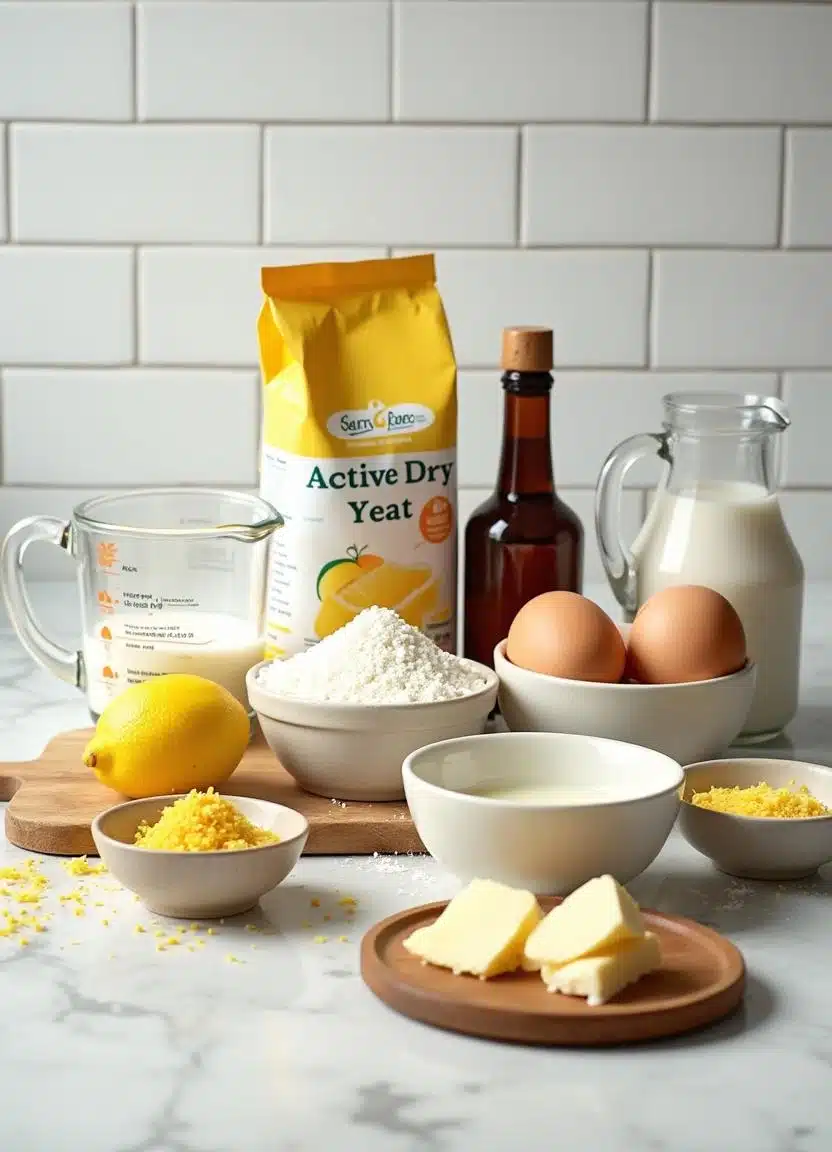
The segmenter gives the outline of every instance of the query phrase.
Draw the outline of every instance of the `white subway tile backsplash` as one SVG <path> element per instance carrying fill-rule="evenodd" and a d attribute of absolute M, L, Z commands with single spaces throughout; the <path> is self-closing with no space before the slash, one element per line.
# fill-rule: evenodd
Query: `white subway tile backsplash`
<path fill-rule="evenodd" d="M 829 526 L 832 522 L 832 491 L 813 492 L 787 491 L 780 492 L 780 501 L 785 519 L 804 564 L 808 579 L 821 580 L 832 579 L 832 551 Z"/>
<path fill-rule="evenodd" d="M 27 241 L 114 242 L 257 242 L 259 227 L 259 131 L 254 127 L 131 126 L 127 127 L 18 125 L 11 130 L 11 159 L 13 184 L 12 223 L 14 239 Z"/>
<path fill-rule="evenodd" d="M 7 185 L 6 174 L 6 136 L 7 130 L 5 126 L 0 123 L 0 241 L 6 241 L 8 232 L 7 226 L 8 208 L 6 190 Z"/>
<path fill-rule="evenodd" d="M 832 56 L 832 6 L 827 4 L 783 3 L 681 3 L 659 0 L 654 6 L 654 119 L 667 121 L 760 122 L 812 122 L 832 119 L 832 84 L 829 79 Z"/>
<path fill-rule="evenodd" d="M 574 244 L 772 245 L 777 242 L 780 180 L 780 132 L 776 129 L 598 126 L 589 127 L 531 127 L 525 133 L 526 166 L 524 239 L 529 245 Z"/>
<path fill-rule="evenodd" d="M 4 537 L 17 522 L 34 515 L 50 516 L 69 521 L 73 508 L 85 500 L 101 494 L 100 490 L 74 487 L 46 488 L 29 488 L 15 487 L 4 484 L 0 489 L 0 537 Z M 77 576 L 77 565 L 71 556 L 62 549 L 46 542 L 35 542 L 26 551 L 24 562 L 24 572 L 27 579 L 56 580 L 74 581 Z"/>
<path fill-rule="evenodd" d="M 270 4 L 234 1 L 200 5 L 189 2 L 138 5 L 139 63 L 139 116 L 149 120 L 382 120 L 387 118 L 389 99 L 389 6 L 374 0 L 312 3 L 298 2 Z"/>
<path fill-rule="evenodd" d="M 143 248 L 139 254 L 139 361 L 151 364 L 256 365 L 258 358 L 256 323 L 261 304 L 260 271 L 263 264 L 295 264 L 328 260 L 354 260 L 384 257 L 385 249 L 212 248 Z"/>
<path fill-rule="evenodd" d="M 647 19 L 645 3 L 603 2 L 467 2 L 404 0 L 396 8 L 396 113 L 400 119 L 438 121 L 641 120 L 645 104 Z"/>
<path fill-rule="evenodd" d="M 784 367 L 814 367 L 832 363 L 832 259 L 826 254 L 777 252 L 659 252 L 654 259 L 654 358 L 659 367 L 769 368 Z"/>
<path fill-rule="evenodd" d="M 515 240 L 517 135 L 511 128 L 437 128 L 405 126 L 301 127 L 267 128 L 265 153 L 266 241 L 279 243 L 434 244 L 511 244 Z"/>
<path fill-rule="evenodd" d="M 0 246 L 0 363 L 52 365 L 75 364 L 122 364 L 133 360 L 133 258 L 128 249 L 30 248 Z M 63 449 L 69 457 L 73 448 L 68 439 Z"/>
<path fill-rule="evenodd" d="M 790 247 L 815 246 L 832 247 L 832 126 L 828 129 L 804 129 L 787 132 L 784 241 Z"/>
<path fill-rule="evenodd" d="M 258 377 L 252 372 L 127 369 L 41 371 L 8 369 L 3 376 L 2 449 L 4 480 L 11 485 L 88 485 L 201 484 L 254 485 L 257 480 L 256 460 L 259 435 Z"/>
<path fill-rule="evenodd" d="M 581 519 L 584 530 L 584 584 L 598 583 L 606 580 L 595 535 L 594 520 L 594 492 L 587 490 L 558 487 L 558 494 Z M 643 493 L 634 491 L 628 491 L 623 494 L 621 505 L 621 526 L 622 538 L 627 542 L 634 539 L 643 521 Z M 460 540 L 468 519 L 477 506 L 491 494 L 492 486 L 486 488 L 460 488 L 458 503 L 458 517 L 460 528 Z M 460 542 L 460 591 L 463 587 L 464 573 L 464 547 Z"/>
<path fill-rule="evenodd" d="M 3 485 L 0 489 L 0 540 L 4 537 L 16 522 L 34 515 L 52 516 L 68 522 L 74 509 L 84 501 L 106 493 L 113 486 L 111 481 L 104 487 L 42 487 L 34 488 Z M 48 543 L 36 542 L 26 550 L 24 568 L 26 578 L 37 580 L 75 580 L 77 575 L 77 563 L 65 550 Z"/>
<path fill-rule="evenodd" d="M 132 49 L 132 12 L 129 3 L 32 2 L 28 0 L 0 3 L 0 116 L 6 119 L 91 120 L 130 120 L 133 107 Z"/>
<path fill-rule="evenodd" d="M 555 362 L 561 366 L 642 366 L 645 362 L 648 260 L 645 252 L 522 251 L 443 251 L 437 253 L 438 285 L 446 305 L 458 363 L 466 367 L 492 366 L 498 362 L 502 327 L 515 324 L 548 325 L 555 330 Z"/>
<path fill-rule="evenodd" d="M 783 397 L 792 418 L 792 424 L 784 437 L 784 448 L 782 470 L 783 483 L 792 486 L 821 487 L 830 485 L 830 470 L 829 434 L 832 429 L 832 371 L 824 373 L 787 373 L 783 379 Z M 832 551 L 832 526 L 827 529 L 827 541 Z"/>
<path fill-rule="evenodd" d="M 662 397 L 669 392 L 697 390 L 771 394 L 777 392 L 777 376 L 773 373 L 590 372 L 556 371 L 552 397 L 552 435 L 555 475 L 558 486 L 594 488 L 602 465 L 610 451 L 623 440 L 639 433 L 660 431 L 663 416 Z M 461 371 L 459 381 L 459 427 L 458 440 L 460 484 L 486 487 L 494 482 L 498 464 L 502 427 L 503 396 L 499 371 Z M 626 474 L 627 487 L 653 488 L 662 473 L 662 466 L 655 455 L 636 465 Z"/>
<path fill-rule="evenodd" d="M 773 373 L 637 373 L 565 372 L 556 374 L 553 396 L 553 431 L 557 483 L 569 486 L 595 486 L 601 468 L 609 452 L 626 438 L 641 433 L 653 433 L 662 431 L 663 410 L 662 397 L 669 392 L 709 391 L 774 394 L 777 390 L 777 376 Z M 648 456 L 629 470 L 626 477 L 627 486 L 653 488 L 663 472 L 663 466 L 656 455 Z"/>
<path fill-rule="evenodd" d="M 505 325 L 540 323 L 556 331 L 552 431 L 557 484 L 586 521 L 589 583 L 602 577 L 592 524 L 593 487 L 608 450 L 632 433 L 658 429 L 664 392 L 712 388 L 782 394 L 794 423 L 784 442 L 784 501 L 811 577 L 832 576 L 826 525 L 832 514 L 832 456 L 822 445 L 832 414 L 832 4 L 790 0 L 77 0 L 0 0 L 0 439 L 0 533 L 17 515 L 62 509 L 99 486 L 187 482 L 256 484 L 259 407 L 257 327 L 261 265 L 376 258 L 415 251 L 433 251 L 460 370 L 459 459 L 463 509 L 494 483 L 501 431 L 500 336 Z M 633 535 L 660 466 L 650 459 L 627 472 L 624 536 Z M 26 561 L 41 576 L 72 573 L 56 550 L 38 546 Z"/>

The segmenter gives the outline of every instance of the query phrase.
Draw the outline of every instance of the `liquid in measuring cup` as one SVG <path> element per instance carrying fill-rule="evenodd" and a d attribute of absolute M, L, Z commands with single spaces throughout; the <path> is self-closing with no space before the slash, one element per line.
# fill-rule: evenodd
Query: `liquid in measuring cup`
<path fill-rule="evenodd" d="M 162 612 L 118 612 L 98 620 L 83 641 L 83 655 L 87 678 L 87 690 L 90 709 L 97 716 L 124 688 L 155 676 L 176 673 L 198 675 L 222 685 L 248 708 L 245 680 L 247 671 L 264 657 L 264 640 L 246 620 L 220 613 L 176 613 L 169 610 Z"/>

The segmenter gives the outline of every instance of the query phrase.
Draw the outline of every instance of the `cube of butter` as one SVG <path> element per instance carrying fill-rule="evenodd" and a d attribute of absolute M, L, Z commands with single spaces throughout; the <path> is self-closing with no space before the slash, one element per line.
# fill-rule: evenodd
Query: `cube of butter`
<path fill-rule="evenodd" d="M 543 965 L 541 974 L 549 992 L 559 992 L 573 996 L 586 997 L 589 1006 L 598 1006 L 610 1000 L 624 988 L 659 967 L 661 957 L 658 938 L 648 931 L 643 937 L 635 938 L 619 943 L 613 950 L 578 959 L 562 966 Z"/>
<path fill-rule="evenodd" d="M 569 895 L 561 904 L 552 909 L 530 935 L 525 946 L 523 967 L 534 970 L 544 964 L 561 965 L 588 955 L 610 949 L 619 942 L 644 935 L 644 924 L 639 906 L 611 875 L 603 875 L 589 881 Z"/>
<path fill-rule="evenodd" d="M 534 895 L 526 891 L 514 889 L 490 880 L 473 879 L 468 886 L 454 897 L 434 923 L 414 931 L 402 942 L 405 949 L 426 963 L 451 969 L 455 974 L 467 973 L 484 979 L 517 969 L 521 963 L 525 943 L 530 933 L 542 918 L 542 912 Z"/>

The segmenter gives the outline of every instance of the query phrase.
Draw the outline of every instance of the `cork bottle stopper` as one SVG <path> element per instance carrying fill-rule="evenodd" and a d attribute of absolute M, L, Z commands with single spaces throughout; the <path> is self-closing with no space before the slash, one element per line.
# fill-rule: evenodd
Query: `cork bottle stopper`
<path fill-rule="evenodd" d="M 553 331 L 549 328 L 529 326 L 517 326 L 503 329 L 502 341 L 501 367 L 503 371 L 516 372 L 532 372 L 541 373 L 550 372 L 553 366 Z"/>

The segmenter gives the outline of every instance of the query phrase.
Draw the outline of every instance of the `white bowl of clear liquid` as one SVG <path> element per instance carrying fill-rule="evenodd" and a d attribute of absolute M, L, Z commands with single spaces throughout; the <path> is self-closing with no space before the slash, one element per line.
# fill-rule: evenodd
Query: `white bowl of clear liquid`
<path fill-rule="evenodd" d="M 592 877 L 608 873 L 624 884 L 643 871 L 657 857 L 675 822 L 685 776 L 679 764 L 665 755 L 625 743 L 585 736 L 548 733 L 500 733 L 444 741 L 417 750 L 406 758 L 402 772 L 406 797 L 417 832 L 428 851 L 463 883 L 479 876 L 542 894 L 566 895 Z"/>

